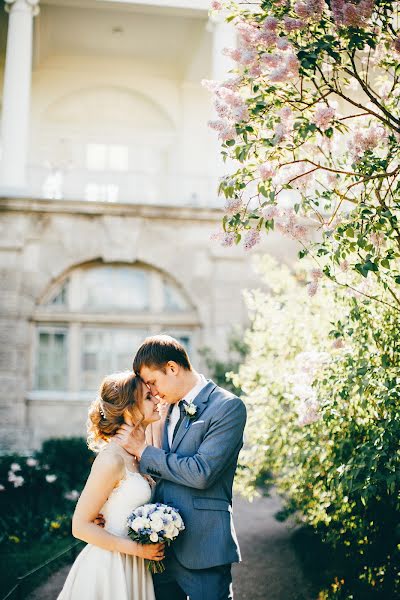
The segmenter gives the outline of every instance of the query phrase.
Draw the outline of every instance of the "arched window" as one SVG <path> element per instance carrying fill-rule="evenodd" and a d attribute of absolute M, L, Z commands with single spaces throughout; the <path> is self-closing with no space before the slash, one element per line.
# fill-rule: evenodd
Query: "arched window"
<path fill-rule="evenodd" d="M 48 289 L 38 306 L 34 318 L 36 334 L 35 339 L 33 390 L 39 393 L 61 392 L 79 396 L 83 393 L 96 390 L 104 376 L 114 371 L 130 369 L 135 352 L 142 340 L 148 335 L 165 332 L 177 337 L 190 351 L 198 324 L 196 312 L 186 294 L 170 276 L 146 265 L 107 264 L 91 263 L 73 269 Z"/>

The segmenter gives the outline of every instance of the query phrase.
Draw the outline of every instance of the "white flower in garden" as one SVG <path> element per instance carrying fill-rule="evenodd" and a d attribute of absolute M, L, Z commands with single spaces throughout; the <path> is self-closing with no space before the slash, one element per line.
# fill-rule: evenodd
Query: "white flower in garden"
<path fill-rule="evenodd" d="M 319 402 L 313 399 L 308 399 L 298 405 L 297 411 L 298 413 L 298 424 L 301 426 L 309 425 L 319 420 L 322 417 L 319 413 Z"/>
<path fill-rule="evenodd" d="M 32 467 L 34 467 L 38 465 L 38 460 L 34 459 L 33 457 L 29 457 L 26 461 L 27 466 Z"/>
<path fill-rule="evenodd" d="M 77 490 L 73 490 L 64 494 L 64 498 L 68 500 L 75 501 L 79 498 L 80 495 L 78 491 Z"/>
<path fill-rule="evenodd" d="M 152 532 L 150 535 L 150 539 L 151 541 L 156 543 L 157 541 L 158 543 L 158 534 L 156 532 Z"/>
<path fill-rule="evenodd" d="M 0 485 L 0 491 L 4 491 L 5 490 L 5 486 L 1 484 Z"/>
<path fill-rule="evenodd" d="M 21 470 L 21 468 L 19 464 L 17 463 L 12 463 L 10 467 L 11 471 L 16 472 Z"/>
<path fill-rule="evenodd" d="M 305 373 L 310 375 L 314 375 L 315 371 L 323 365 L 330 359 L 330 355 L 326 352 L 308 351 L 300 353 L 296 356 L 296 364 L 299 370 Z"/>
<path fill-rule="evenodd" d="M 57 480 L 57 476 L 53 474 L 50 474 L 45 476 L 46 480 L 48 483 L 52 483 L 56 481 Z"/>
<path fill-rule="evenodd" d="M 313 399 L 315 398 L 315 391 L 310 385 L 303 383 L 298 383 L 293 386 L 293 393 L 302 400 Z"/>
<path fill-rule="evenodd" d="M 22 486 L 24 482 L 24 478 L 21 476 L 16 476 L 13 481 L 14 488 L 16 488 Z"/>

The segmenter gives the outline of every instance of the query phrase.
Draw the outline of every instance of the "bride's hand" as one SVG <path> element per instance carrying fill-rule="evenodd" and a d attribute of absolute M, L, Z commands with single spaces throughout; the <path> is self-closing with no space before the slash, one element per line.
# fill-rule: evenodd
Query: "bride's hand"
<path fill-rule="evenodd" d="M 129 540 L 124 540 L 124 547 L 120 551 L 124 553 L 129 554 L 143 558 L 149 560 L 160 561 L 164 559 L 165 553 L 165 544 L 161 543 L 153 544 L 155 543 L 146 544 L 142 544 Z"/>
<path fill-rule="evenodd" d="M 155 544 L 151 543 L 152 544 L 141 544 L 142 550 L 142 555 L 141 553 L 142 558 L 149 560 L 160 561 L 164 559 L 165 555 L 165 543 L 159 543 Z"/>

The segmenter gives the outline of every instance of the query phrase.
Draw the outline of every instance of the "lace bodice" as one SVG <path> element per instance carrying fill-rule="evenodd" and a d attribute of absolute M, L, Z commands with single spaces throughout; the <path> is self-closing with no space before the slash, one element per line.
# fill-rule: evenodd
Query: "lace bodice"
<path fill-rule="evenodd" d="M 132 511 L 136 508 L 151 501 L 152 491 L 150 484 L 139 472 L 129 470 L 125 466 L 125 475 L 111 493 L 101 511 L 106 521 L 105 529 L 111 533 L 121 536 L 127 536 L 128 531 L 126 522 Z"/>

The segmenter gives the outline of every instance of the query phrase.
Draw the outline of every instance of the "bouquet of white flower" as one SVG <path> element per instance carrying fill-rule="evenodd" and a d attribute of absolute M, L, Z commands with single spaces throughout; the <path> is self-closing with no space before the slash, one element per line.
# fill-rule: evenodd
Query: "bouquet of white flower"
<path fill-rule="evenodd" d="M 183 521 L 178 510 L 170 506 L 159 503 L 154 504 L 146 504 L 135 509 L 129 517 L 127 523 L 129 529 L 128 534 L 132 540 L 142 544 L 155 543 L 164 543 L 169 546 L 176 538 L 180 532 L 185 529 Z M 160 573 L 164 571 L 165 567 L 162 561 L 149 561 L 148 566 L 149 570 L 155 573 Z"/>

